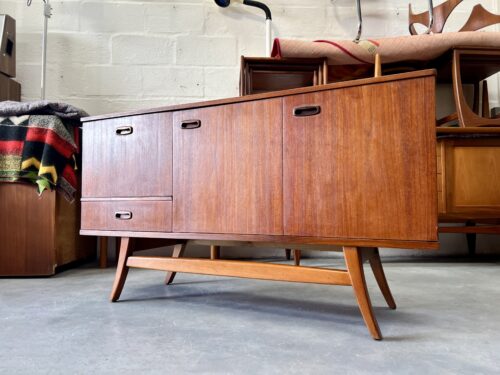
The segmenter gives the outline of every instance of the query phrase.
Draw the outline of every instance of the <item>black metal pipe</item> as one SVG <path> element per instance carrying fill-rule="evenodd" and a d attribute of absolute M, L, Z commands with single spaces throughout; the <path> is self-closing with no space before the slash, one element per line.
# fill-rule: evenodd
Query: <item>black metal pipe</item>
<path fill-rule="evenodd" d="M 263 3 L 258 1 L 248 0 L 244 0 L 242 4 L 249 6 L 256 7 L 263 10 L 265 12 L 266 18 L 267 19 L 272 20 L 272 16 L 271 11 L 268 6 Z M 231 4 L 230 3 L 231 0 L 215 0 L 215 2 L 218 6 L 223 7 L 227 7 Z"/>
<path fill-rule="evenodd" d="M 263 3 L 258 1 L 248 0 L 244 0 L 243 3 L 244 4 L 250 6 L 256 7 L 263 10 L 264 11 L 266 15 L 266 19 L 272 20 L 272 15 L 270 10 L 268 6 Z"/>

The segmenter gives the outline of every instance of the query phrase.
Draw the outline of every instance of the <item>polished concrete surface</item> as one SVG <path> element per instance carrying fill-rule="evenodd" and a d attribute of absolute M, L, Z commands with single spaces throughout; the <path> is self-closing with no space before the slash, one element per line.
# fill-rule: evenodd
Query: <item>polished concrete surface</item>
<path fill-rule="evenodd" d="M 386 272 L 398 306 L 396 311 L 387 308 L 370 272 L 366 269 L 374 308 L 385 339 L 379 343 L 371 339 L 364 325 L 350 287 L 282 283 L 180 274 L 172 286 L 161 285 L 165 274 L 155 271 L 131 270 L 120 302 L 112 304 L 107 301 L 114 270 L 85 267 L 64 272 L 52 278 L 0 279 L 0 374 L 268 374 L 500 374 L 500 263 L 449 263 L 435 262 L 388 262 Z M 305 264 L 337 267 L 343 264 L 339 258 L 306 260 Z"/>

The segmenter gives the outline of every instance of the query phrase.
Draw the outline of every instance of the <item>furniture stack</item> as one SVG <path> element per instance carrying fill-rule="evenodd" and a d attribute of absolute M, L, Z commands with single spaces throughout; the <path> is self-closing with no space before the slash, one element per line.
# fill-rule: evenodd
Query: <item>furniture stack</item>
<path fill-rule="evenodd" d="M 427 26 L 430 18 L 429 13 L 413 14 L 410 7 L 409 25 L 413 35 L 358 42 L 318 40 L 314 42 L 294 40 L 276 40 L 273 51 L 275 58 L 273 75 L 280 76 L 278 65 L 287 65 L 286 60 L 293 58 L 297 63 L 302 59 L 307 66 L 310 57 L 324 56 L 328 59 L 327 82 L 336 82 L 374 76 L 374 52 L 380 53 L 383 62 L 381 71 L 384 75 L 424 69 L 435 69 L 437 73 L 437 83 L 451 84 L 457 111 L 436 121 L 437 144 L 438 210 L 441 233 L 466 233 L 470 254 L 475 252 L 475 233 L 500 234 L 500 133 L 500 120 L 497 109 L 491 110 L 489 106 L 487 79 L 500 71 L 500 32 L 474 32 L 480 29 L 500 22 L 500 15 L 491 14 L 480 3 L 474 7 L 468 20 L 459 32 L 442 33 L 446 20 L 461 0 L 448 0 L 434 8 L 434 22 L 431 29 L 433 35 L 416 35 L 414 23 L 421 23 Z M 269 73 L 268 84 L 260 83 L 260 91 L 279 89 L 275 78 Z M 467 102 L 463 85 L 474 86 L 474 98 L 472 103 Z M 466 223 L 461 226 L 451 225 L 447 223 Z"/>
<path fill-rule="evenodd" d="M 96 258 L 96 242 L 94 238 L 79 236 L 78 232 L 80 225 L 80 205 L 78 192 L 74 203 L 70 203 L 60 194 L 53 191 L 45 191 L 40 197 L 37 193 L 36 186 L 32 184 L 4 182 L 0 184 L 0 276 L 45 276 L 52 275 L 58 270 L 74 262 Z M 0 31 L 1 35 L 0 58 L 0 101 L 9 100 L 20 101 L 21 89 L 20 84 L 13 80 L 16 73 L 16 50 L 15 19 L 5 15 L 0 15 Z M 3 169 L 10 170 L 8 155 L 0 154 L 0 161 Z"/>

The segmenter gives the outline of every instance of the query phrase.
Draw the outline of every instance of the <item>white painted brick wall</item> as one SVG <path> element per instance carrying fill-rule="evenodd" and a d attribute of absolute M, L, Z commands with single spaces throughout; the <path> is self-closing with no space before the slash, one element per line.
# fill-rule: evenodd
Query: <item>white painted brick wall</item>
<path fill-rule="evenodd" d="M 51 0 L 55 12 L 49 23 L 48 72 L 47 97 L 79 105 L 94 114 L 238 95 L 239 55 L 260 56 L 264 54 L 264 25 L 261 11 L 237 4 L 225 9 L 217 7 L 212 0 L 152 0 L 148 1 L 118 0 Z M 353 38 L 357 25 L 354 0 L 267 0 L 273 12 L 275 36 L 306 39 L 327 38 Z M 18 30 L 18 80 L 22 83 L 24 100 L 36 99 L 39 95 L 42 18 L 42 0 L 33 0 L 33 4 L 29 9 L 23 0 L 0 0 L 0 13 L 6 13 L 16 18 Z M 364 37 L 376 37 L 407 34 L 407 0 L 363 0 Z M 456 30 L 462 25 L 475 2 L 466 1 L 459 6 L 447 25 L 447 29 Z M 491 81 L 493 105 L 498 105 L 498 80 Z M 413 0 L 415 11 L 426 10 L 426 0 Z M 481 2 L 492 11 L 498 11 L 497 0 L 488 0 Z"/>

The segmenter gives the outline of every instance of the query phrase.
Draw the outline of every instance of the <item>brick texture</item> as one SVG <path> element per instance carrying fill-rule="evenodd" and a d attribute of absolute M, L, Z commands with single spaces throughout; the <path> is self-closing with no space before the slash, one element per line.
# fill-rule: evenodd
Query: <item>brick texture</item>
<path fill-rule="evenodd" d="M 238 95 L 239 55 L 260 56 L 264 54 L 264 24 L 261 11 L 237 4 L 225 9 L 217 7 L 212 0 L 167 0 L 163 1 L 109 0 L 51 0 L 55 12 L 49 22 L 48 72 L 47 93 L 49 99 L 56 99 L 79 105 L 91 113 L 95 114 Z M 299 0 L 269 0 L 268 4 L 273 12 L 275 36 L 313 40 L 319 38 L 353 38 L 356 32 L 357 22 L 353 0 L 317 0 L 310 2 Z M 23 88 L 23 100 L 38 99 L 40 91 L 41 32 L 43 28 L 42 1 L 34 1 L 29 9 L 23 0 L 1 0 L 1 12 L 9 14 L 17 20 L 18 44 L 18 78 Z M 364 21 L 364 37 L 376 37 L 407 34 L 407 0 L 362 1 Z M 461 27 L 475 2 L 462 2 L 448 22 L 446 30 L 456 30 Z M 490 81 L 492 106 L 498 106 L 498 78 Z M 497 0 L 488 0 L 480 2 L 492 12 L 500 12 Z M 414 10 L 425 11 L 426 2 L 413 0 Z"/>

